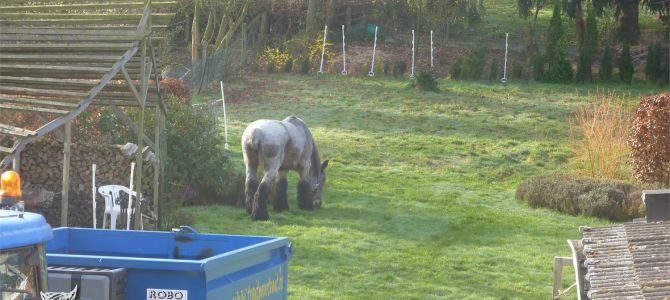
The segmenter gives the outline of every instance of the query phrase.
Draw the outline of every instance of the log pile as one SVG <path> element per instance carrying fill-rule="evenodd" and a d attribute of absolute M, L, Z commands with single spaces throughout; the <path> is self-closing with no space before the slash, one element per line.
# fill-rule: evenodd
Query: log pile
<path fill-rule="evenodd" d="M 85 227 L 92 227 L 92 164 L 97 164 L 96 177 L 96 187 L 113 184 L 129 186 L 131 163 L 135 161 L 134 148 L 129 146 L 72 144 L 71 151 L 69 195 L 69 207 L 68 226 Z M 47 192 L 53 192 L 52 200 L 45 197 L 27 202 L 27 210 L 42 213 L 52 226 L 60 226 L 60 210 L 63 174 L 63 143 L 58 141 L 44 140 L 28 145 L 21 155 L 20 164 L 20 173 L 22 177 L 24 189 L 29 189 L 23 194 L 35 193 L 39 195 L 51 195 Z M 148 207 L 152 202 L 153 186 L 153 166 L 151 162 L 145 161 L 143 165 L 142 186 L 142 193 Z M 104 209 L 104 198 L 98 193 L 96 196 L 98 227 L 102 221 L 102 216 Z M 153 156 L 145 150 L 145 158 Z M 150 209 L 146 206 L 143 210 Z"/>

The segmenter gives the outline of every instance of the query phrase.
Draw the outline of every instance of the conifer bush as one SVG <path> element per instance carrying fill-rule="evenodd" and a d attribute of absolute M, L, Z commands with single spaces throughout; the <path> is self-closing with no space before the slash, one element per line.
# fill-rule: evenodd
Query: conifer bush
<path fill-rule="evenodd" d="M 634 72 L 630 50 L 630 47 L 628 43 L 625 43 L 622 50 L 621 56 L 619 62 L 619 76 L 622 81 L 627 84 L 631 84 Z"/>
<path fill-rule="evenodd" d="M 599 72 L 599 80 L 602 82 L 608 82 L 612 81 L 612 58 L 611 49 L 608 45 L 604 50 L 603 55 L 601 61 Z"/>

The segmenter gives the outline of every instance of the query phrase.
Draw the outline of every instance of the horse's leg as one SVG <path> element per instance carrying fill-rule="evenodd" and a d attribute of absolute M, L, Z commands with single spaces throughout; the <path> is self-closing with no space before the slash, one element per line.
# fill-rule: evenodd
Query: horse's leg
<path fill-rule="evenodd" d="M 278 174 L 276 191 L 275 192 L 275 197 L 273 203 L 273 207 L 275 211 L 279 211 L 288 210 L 289 206 L 287 196 L 287 189 L 288 185 L 287 178 L 287 171 L 279 171 Z"/>
<path fill-rule="evenodd" d="M 269 168 L 265 170 L 265 174 L 259 185 L 258 190 L 254 197 L 251 214 L 250 216 L 252 220 L 268 220 L 269 216 L 267 207 L 268 201 L 272 187 L 275 182 L 278 173 L 277 168 Z"/>
<path fill-rule="evenodd" d="M 299 170 L 300 176 L 300 180 L 298 184 L 297 198 L 298 202 L 298 206 L 300 209 L 311 210 L 314 208 L 312 198 L 313 198 L 312 189 L 310 185 L 308 180 L 309 174 L 309 168 L 303 168 Z"/>
<path fill-rule="evenodd" d="M 252 204 L 254 199 L 254 195 L 256 194 L 258 187 L 257 173 L 258 161 L 257 157 L 252 154 L 253 157 L 249 157 L 246 150 L 243 153 L 246 170 L 245 193 L 245 205 L 247 214 L 251 216 L 252 208 Z"/>

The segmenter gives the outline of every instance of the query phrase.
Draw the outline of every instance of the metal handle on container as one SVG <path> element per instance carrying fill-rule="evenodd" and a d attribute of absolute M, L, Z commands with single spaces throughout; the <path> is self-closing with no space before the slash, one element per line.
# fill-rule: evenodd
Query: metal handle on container
<path fill-rule="evenodd" d="M 173 228 L 172 231 L 173 232 L 181 234 L 199 234 L 199 232 L 190 226 L 182 225 L 178 228 Z"/>

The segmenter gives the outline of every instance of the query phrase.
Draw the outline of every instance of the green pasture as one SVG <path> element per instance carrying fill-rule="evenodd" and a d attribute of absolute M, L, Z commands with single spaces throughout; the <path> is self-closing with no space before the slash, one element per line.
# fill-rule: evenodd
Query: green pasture
<path fill-rule="evenodd" d="M 648 86 L 584 86 L 513 83 L 503 86 L 499 83 L 440 81 L 441 93 L 423 93 L 407 87 L 407 81 L 384 78 L 356 78 L 327 75 L 321 76 L 258 75 L 228 84 L 231 94 L 252 94 L 244 99 L 232 99 L 227 111 L 232 156 L 238 167 L 243 168 L 239 140 L 247 123 L 260 118 L 281 119 L 289 115 L 299 116 L 309 124 L 324 158 L 331 160 L 322 209 L 314 211 L 297 210 L 295 196 L 296 174 L 289 178 L 290 212 L 270 213 L 271 221 L 251 223 L 243 209 L 223 206 L 189 208 L 196 216 L 196 229 L 205 232 L 281 236 L 288 237 L 295 246 L 295 255 L 289 265 L 289 298 L 294 299 L 547 299 L 551 296 L 553 256 L 570 256 L 567 239 L 579 239 L 579 225 L 598 226 L 610 224 L 607 220 L 563 215 L 546 209 L 532 209 L 514 199 L 515 187 L 526 177 L 550 172 L 567 171 L 572 156 L 569 119 L 575 109 L 588 103 L 598 88 L 625 92 L 633 102 L 638 96 L 658 92 L 659 88 Z M 566 272 L 563 283 L 566 287 L 574 282 L 573 273 Z M 217 100 L 221 96 L 214 92 L 196 101 Z"/>

